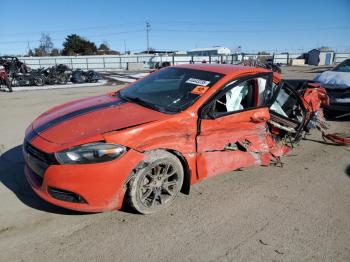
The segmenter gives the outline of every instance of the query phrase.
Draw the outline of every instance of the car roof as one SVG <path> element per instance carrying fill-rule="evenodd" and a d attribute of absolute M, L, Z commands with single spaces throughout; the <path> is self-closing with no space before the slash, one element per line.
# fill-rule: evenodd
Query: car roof
<path fill-rule="evenodd" d="M 258 73 L 261 72 L 269 72 L 269 70 L 262 68 L 250 67 L 238 65 L 224 64 L 217 64 L 202 63 L 198 64 L 186 64 L 176 65 L 175 67 L 181 68 L 185 68 L 199 70 L 213 72 L 222 74 L 226 75 L 231 74 L 235 74 L 254 72 Z"/>

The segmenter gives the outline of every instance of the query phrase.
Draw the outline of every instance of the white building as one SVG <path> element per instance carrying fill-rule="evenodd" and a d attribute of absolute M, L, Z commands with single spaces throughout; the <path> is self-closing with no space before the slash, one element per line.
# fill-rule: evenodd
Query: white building
<path fill-rule="evenodd" d="M 215 46 L 214 47 L 206 48 L 199 48 L 193 49 L 187 52 L 188 55 L 198 56 L 202 56 L 219 55 L 230 55 L 231 53 L 230 49 L 225 47 Z"/>

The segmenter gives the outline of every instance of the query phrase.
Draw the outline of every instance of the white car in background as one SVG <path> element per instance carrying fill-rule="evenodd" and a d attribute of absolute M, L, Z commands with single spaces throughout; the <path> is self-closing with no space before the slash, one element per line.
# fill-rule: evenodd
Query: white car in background
<path fill-rule="evenodd" d="M 347 59 L 329 71 L 326 71 L 317 76 L 314 80 L 319 83 L 326 88 L 328 94 L 330 98 L 330 106 L 325 109 L 325 113 L 329 115 L 338 115 L 338 118 L 344 116 L 350 116 L 350 59 Z"/>

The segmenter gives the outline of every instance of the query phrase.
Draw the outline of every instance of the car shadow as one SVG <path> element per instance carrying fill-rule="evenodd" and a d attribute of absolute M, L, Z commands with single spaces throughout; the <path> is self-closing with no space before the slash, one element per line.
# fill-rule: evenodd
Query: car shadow
<path fill-rule="evenodd" d="M 0 155 L 0 179 L 1 183 L 14 193 L 21 202 L 30 207 L 39 210 L 51 213 L 67 215 L 84 215 L 90 213 L 85 213 L 66 209 L 53 205 L 43 200 L 37 196 L 28 183 L 25 177 L 24 172 L 24 160 L 22 154 L 22 145 L 19 145 L 11 149 Z"/>
<path fill-rule="evenodd" d="M 326 145 L 335 146 L 342 146 L 342 145 L 331 142 L 329 142 L 322 140 L 318 140 L 305 137 L 304 139 L 303 137 L 303 140 L 308 141 L 314 142 Z"/>
<path fill-rule="evenodd" d="M 312 74 L 317 73 L 322 73 L 330 69 L 320 69 L 318 70 L 311 70 L 303 72 L 305 73 L 314 73 Z"/>
<path fill-rule="evenodd" d="M 350 164 L 345 170 L 346 175 L 349 177 L 350 177 Z"/>
<path fill-rule="evenodd" d="M 345 114 L 348 114 L 346 113 L 336 113 L 338 114 L 328 115 L 330 114 L 325 114 L 325 117 L 327 121 L 332 122 L 349 122 L 350 120 L 350 116 Z"/>

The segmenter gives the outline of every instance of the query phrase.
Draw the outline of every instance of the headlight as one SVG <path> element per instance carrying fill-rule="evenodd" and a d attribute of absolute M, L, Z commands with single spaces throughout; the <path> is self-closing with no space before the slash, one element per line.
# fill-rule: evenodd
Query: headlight
<path fill-rule="evenodd" d="M 91 143 L 75 147 L 68 150 L 62 151 L 55 154 L 56 158 L 60 164 L 84 164 L 104 162 L 109 161 L 115 159 L 119 157 L 127 151 L 126 147 L 120 145 L 99 142 L 95 143 Z"/>

